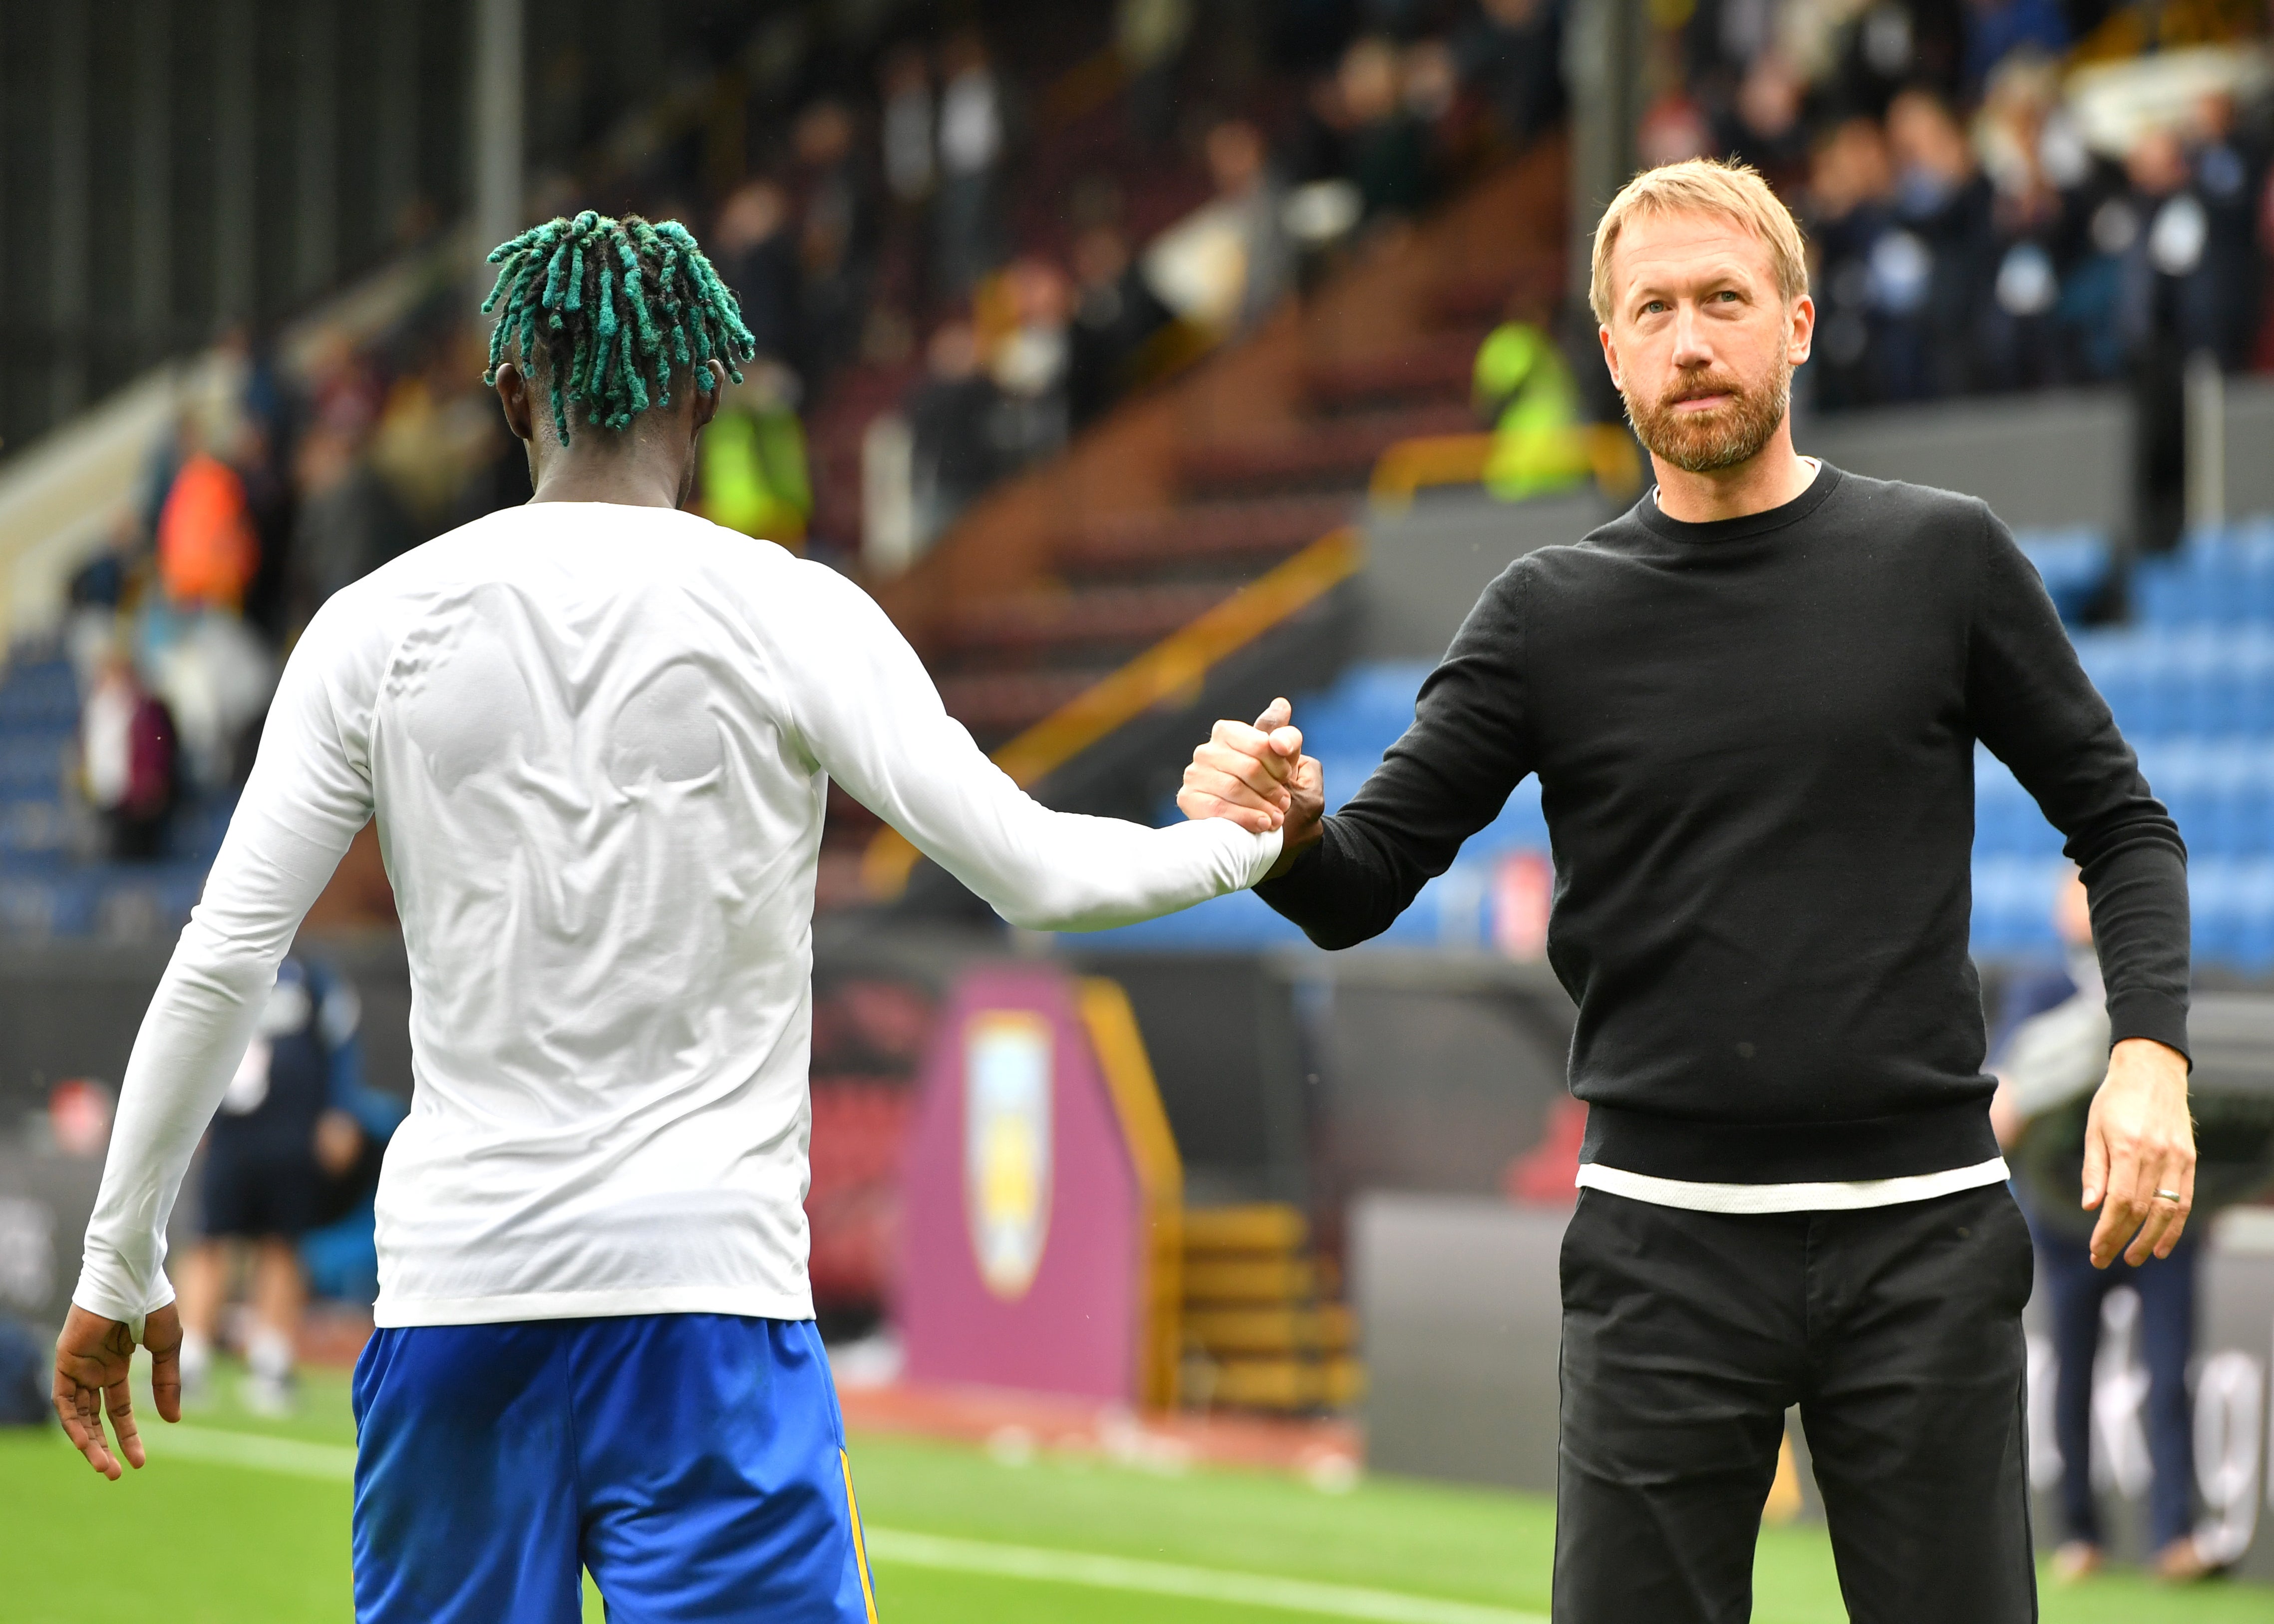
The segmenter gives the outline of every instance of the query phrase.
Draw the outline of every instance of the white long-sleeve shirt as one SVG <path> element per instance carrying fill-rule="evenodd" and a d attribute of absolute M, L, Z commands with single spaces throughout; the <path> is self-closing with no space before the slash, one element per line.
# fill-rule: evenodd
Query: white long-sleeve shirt
<path fill-rule="evenodd" d="M 832 778 L 1015 923 L 1041 930 L 1103 928 L 1172 911 L 1253 883 L 1276 860 L 1280 841 L 1217 820 L 1159 829 L 1047 810 L 1016 788 L 949 716 L 914 652 L 869 597 L 827 569 L 675 510 L 561 502 L 497 513 L 405 555 L 329 600 L 293 652 L 229 834 L 134 1044 L 75 1302 L 129 1321 L 169 1301 L 164 1231 L 188 1160 L 242 1056 L 282 953 L 355 833 L 374 813 L 409 953 L 414 1098 L 385 1160 L 377 1201 L 382 1327 L 673 1312 L 803 1318 L 812 1312 L 805 1263 L 811 913 L 827 781 Z"/>

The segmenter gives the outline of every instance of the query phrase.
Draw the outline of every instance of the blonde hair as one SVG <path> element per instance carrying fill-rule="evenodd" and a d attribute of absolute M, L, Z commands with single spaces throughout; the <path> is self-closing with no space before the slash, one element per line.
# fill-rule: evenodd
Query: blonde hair
<path fill-rule="evenodd" d="M 1621 231 L 1630 217 L 1683 212 L 1705 214 L 1735 221 L 1767 245 L 1780 292 L 1788 304 L 1808 290 L 1808 276 L 1803 234 L 1794 216 L 1756 169 L 1740 162 L 1695 158 L 1645 170 L 1630 180 L 1606 208 L 1594 233 L 1589 304 L 1599 321 L 1608 325 L 1612 301 L 1610 260 Z"/>

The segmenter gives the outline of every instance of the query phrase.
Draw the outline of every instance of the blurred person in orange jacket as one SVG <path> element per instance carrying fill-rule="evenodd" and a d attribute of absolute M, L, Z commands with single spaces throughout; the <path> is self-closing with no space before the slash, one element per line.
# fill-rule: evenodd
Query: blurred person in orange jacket
<path fill-rule="evenodd" d="M 157 531 L 159 575 L 168 598 L 179 606 L 208 605 L 237 611 L 259 563 L 260 551 L 244 485 L 237 472 L 208 451 L 192 452 L 177 472 L 160 513 Z"/>

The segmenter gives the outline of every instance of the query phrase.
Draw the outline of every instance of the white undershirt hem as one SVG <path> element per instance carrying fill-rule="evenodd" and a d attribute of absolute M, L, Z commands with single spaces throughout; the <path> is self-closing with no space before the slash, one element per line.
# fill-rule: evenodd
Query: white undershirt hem
<path fill-rule="evenodd" d="M 1722 1214 L 1758 1214 L 1871 1208 L 1927 1199 L 2008 1181 L 2010 1172 L 2001 1155 L 1972 1166 L 1925 1174 L 1864 1181 L 1746 1184 L 1692 1182 L 1643 1175 L 1595 1162 L 1579 1167 L 1575 1184 L 1660 1206 Z"/>

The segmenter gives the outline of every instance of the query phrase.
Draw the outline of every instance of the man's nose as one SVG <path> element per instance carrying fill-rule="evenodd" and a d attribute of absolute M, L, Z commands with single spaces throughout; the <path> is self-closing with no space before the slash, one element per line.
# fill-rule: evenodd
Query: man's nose
<path fill-rule="evenodd" d="M 1676 304 L 1672 360 L 1675 365 L 1688 367 L 1709 364 L 1713 358 L 1710 348 L 1706 342 L 1701 323 L 1696 307 L 1687 301 Z"/>

